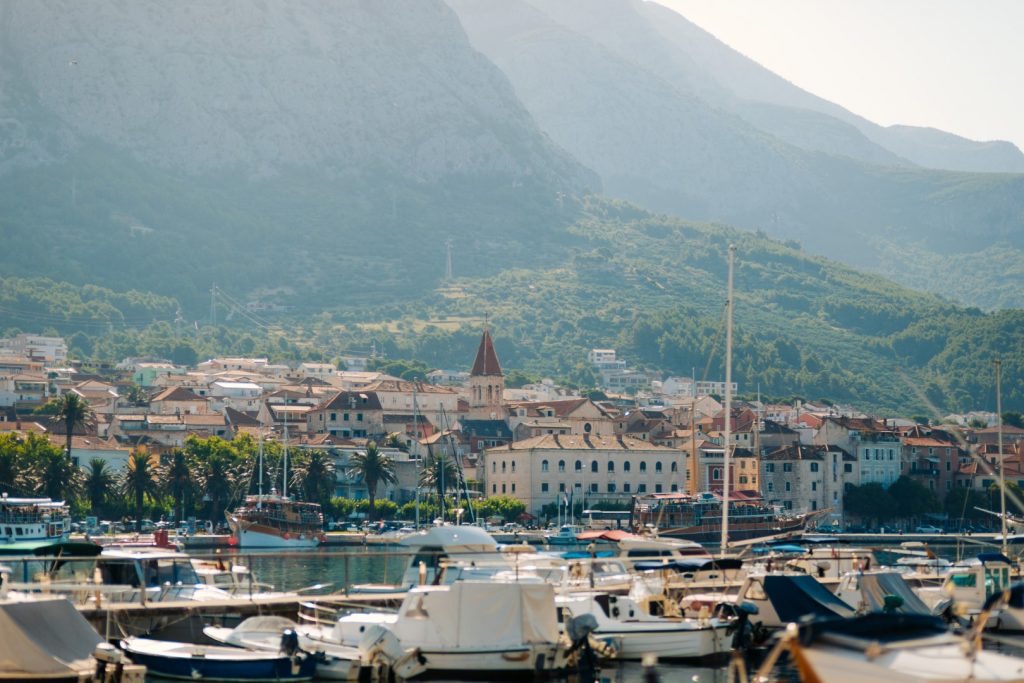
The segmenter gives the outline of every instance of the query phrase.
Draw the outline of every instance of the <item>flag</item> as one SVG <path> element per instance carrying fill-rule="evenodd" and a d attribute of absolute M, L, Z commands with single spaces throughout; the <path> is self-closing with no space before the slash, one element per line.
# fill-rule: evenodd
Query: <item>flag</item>
<path fill-rule="evenodd" d="M 562 502 L 567 508 L 569 505 L 569 499 L 566 493 L 567 492 L 562 491 Z"/>

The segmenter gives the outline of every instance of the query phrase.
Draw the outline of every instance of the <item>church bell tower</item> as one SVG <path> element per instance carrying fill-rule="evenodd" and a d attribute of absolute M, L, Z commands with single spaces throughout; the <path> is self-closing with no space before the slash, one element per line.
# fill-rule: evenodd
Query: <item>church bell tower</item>
<path fill-rule="evenodd" d="M 485 328 L 470 375 L 470 407 L 468 418 L 480 420 L 504 420 L 506 416 L 503 404 L 504 376 L 496 354 L 489 330 Z"/>

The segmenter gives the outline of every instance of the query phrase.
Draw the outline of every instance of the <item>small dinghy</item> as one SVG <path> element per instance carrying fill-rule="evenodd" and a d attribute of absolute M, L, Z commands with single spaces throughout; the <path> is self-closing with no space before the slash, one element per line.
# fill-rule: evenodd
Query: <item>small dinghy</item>
<path fill-rule="evenodd" d="M 258 616 L 247 618 L 234 628 L 207 626 L 203 631 L 206 636 L 219 643 L 255 651 L 276 653 L 280 651 L 282 636 L 286 631 L 294 631 L 298 628 L 296 623 L 286 618 L 277 616 Z M 317 678 L 331 680 L 357 680 L 360 672 L 362 654 L 360 649 L 329 642 L 314 640 L 299 633 L 298 645 L 303 651 L 314 654 L 319 660 L 316 671 Z"/>
<path fill-rule="evenodd" d="M 277 652 L 257 652 L 235 647 L 198 645 L 187 643 L 154 640 L 142 638 L 129 638 L 121 642 L 122 649 L 128 653 L 136 663 L 145 664 L 149 672 L 162 677 L 198 681 L 307 681 L 312 679 L 316 671 L 317 659 L 298 649 L 297 642 L 281 644 L 287 648 Z"/>

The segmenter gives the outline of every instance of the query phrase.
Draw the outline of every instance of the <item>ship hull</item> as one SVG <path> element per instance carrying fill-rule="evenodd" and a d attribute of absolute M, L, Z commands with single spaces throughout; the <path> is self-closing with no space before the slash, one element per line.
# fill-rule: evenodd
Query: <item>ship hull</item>
<path fill-rule="evenodd" d="M 730 519 L 729 532 L 729 541 L 749 540 L 753 539 L 803 531 L 806 525 L 806 518 L 769 523 L 761 522 L 735 522 Z M 721 539 L 721 523 L 686 527 L 664 528 L 657 530 L 660 536 L 689 540 L 704 544 L 711 543 L 718 543 Z"/>
<path fill-rule="evenodd" d="M 301 549 L 310 549 L 320 546 L 320 536 L 312 533 L 298 533 L 282 532 L 276 529 L 258 524 L 246 525 L 235 519 L 229 521 L 236 547 L 241 548 Z"/>

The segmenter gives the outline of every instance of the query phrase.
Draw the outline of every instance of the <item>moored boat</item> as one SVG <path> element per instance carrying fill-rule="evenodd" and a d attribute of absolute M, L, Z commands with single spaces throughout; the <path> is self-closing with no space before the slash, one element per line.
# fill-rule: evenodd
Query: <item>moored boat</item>
<path fill-rule="evenodd" d="M 13 543 L 39 541 L 56 542 L 69 540 L 71 522 L 67 505 L 61 501 L 54 501 L 49 498 L 13 498 L 4 493 L 0 497 L 0 545 Z"/>
<path fill-rule="evenodd" d="M 144 664 L 151 673 L 167 678 L 209 681 L 303 681 L 312 679 L 316 671 L 317 659 L 301 651 L 290 653 L 258 652 L 233 647 L 200 645 L 168 641 L 160 641 L 143 638 L 129 638 L 121 642 L 121 647 L 137 663 Z"/>
<path fill-rule="evenodd" d="M 314 503 L 300 502 L 287 497 L 271 493 L 271 494 L 247 496 L 243 504 L 225 515 L 232 532 L 232 541 L 237 547 L 244 548 L 307 549 L 318 547 L 324 537 L 323 528 L 323 518 L 320 505 Z"/>
<path fill-rule="evenodd" d="M 699 543 L 714 543 L 720 541 L 723 525 L 723 500 L 720 494 L 713 492 L 705 492 L 698 494 L 678 493 L 648 494 L 634 498 L 633 523 L 635 529 L 654 528 L 661 537 L 685 539 Z M 735 491 L 729 496 L 728 517 L 729 539 L 734 540 L 746 540 L 802 531 L 814 514 L 788 514 L 777 506 L 767 505 L 756 491 Z"/>

